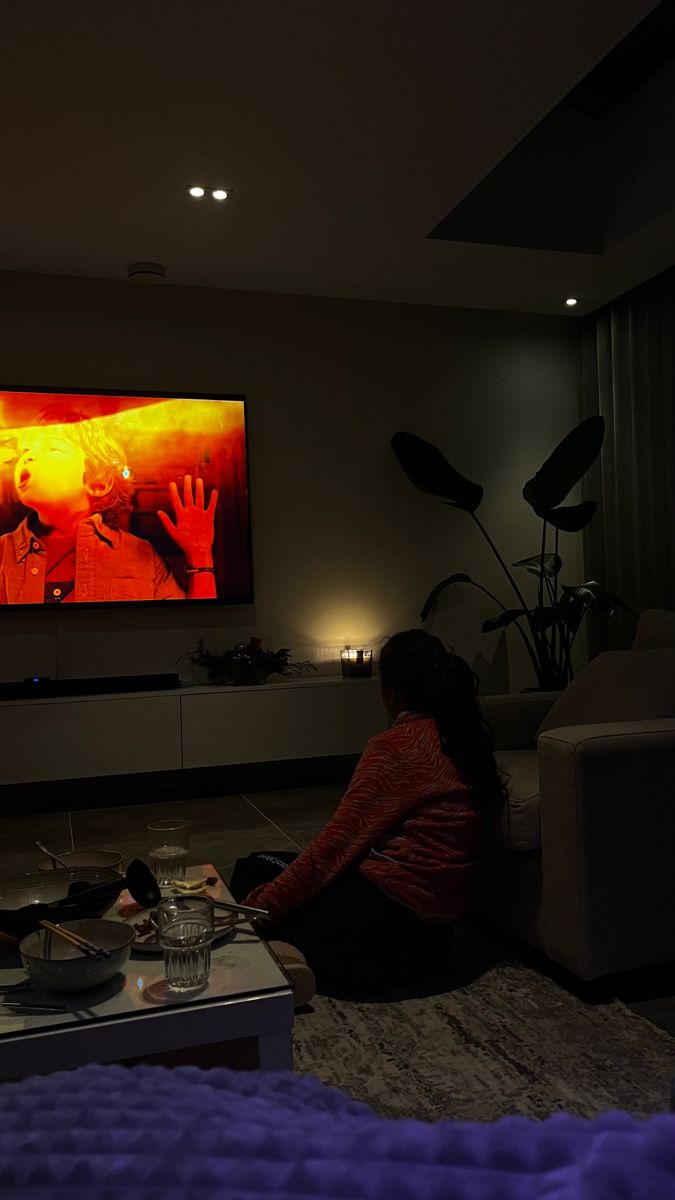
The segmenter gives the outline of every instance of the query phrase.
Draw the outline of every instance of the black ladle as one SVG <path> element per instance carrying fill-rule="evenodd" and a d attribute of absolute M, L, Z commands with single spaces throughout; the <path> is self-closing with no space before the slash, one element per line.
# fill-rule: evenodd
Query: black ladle
<path fill-rule="evenodd" d="M 110 893 L 112 903 L 117 897 L 125 885 L 133 900 L 144 908 L 154 907 L 161 899 L 161 893 L 155 877 L 147 866 L 142 860 L 134 859 L 128 865 L 124 878 L 117 882 L 110 882 L 83 889 L 80 883 L 72 884 L 66 898 L 52 902 L 49 906 L 60 908 L 79 905 L 102 899 Z"/>

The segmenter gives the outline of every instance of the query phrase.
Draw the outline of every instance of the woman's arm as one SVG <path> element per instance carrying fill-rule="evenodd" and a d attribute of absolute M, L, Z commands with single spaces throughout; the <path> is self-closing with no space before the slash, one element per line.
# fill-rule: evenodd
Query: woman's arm
<path fill-rule="evenodd" d="M 412 788 L 408 786 L 408 772 L 402 756 L 388 743 L 386 734 L 372 739 L 360 759 L 348 788 L 335 813 L 324 828 L 277 879 L 254 890 L 242 903 L 267 908 L 273 920 L 282 917 L 318 893 L 350 864 L 367 853 L 380 836 L 406 815 L 417 801 Z"/>

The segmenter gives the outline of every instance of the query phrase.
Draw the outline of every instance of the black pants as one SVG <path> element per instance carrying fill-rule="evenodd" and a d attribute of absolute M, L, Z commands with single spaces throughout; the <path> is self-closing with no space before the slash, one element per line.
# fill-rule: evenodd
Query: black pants
<path fill-rule="evenodd" d="M 335 992 L 372 991 L 391 985 L 400 986 L 419 982 L 420 976 L 436 973 L 447 964 L 452 941 L 453 925 L 429 925 L 367 880 L 356 867 L 350 867 L 310 900 L 264 931 L 266 937 L 286 941 L 300 949 L 315 973 L 319 988 Z M 241 902 L 253 888 L 273 880 L 298 856 L 289 852 L 258 852 L 236 861 L 229 887 L 236 901 Z"/>

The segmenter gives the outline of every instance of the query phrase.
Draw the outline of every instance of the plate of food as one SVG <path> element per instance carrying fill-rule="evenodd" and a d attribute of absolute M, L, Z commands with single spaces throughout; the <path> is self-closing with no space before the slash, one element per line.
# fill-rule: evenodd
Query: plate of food
<path fill-rule="evenodd" d="M 136 935 L 131 949 L 145 954 L 162 955 L 162 949 L 159 943 L 156 922 L 155 909 L 139 909 L 136 913 L 127 915 L 124 919 L 125 923 L 133 927 Z M 215 932 L 213 944 L 219 943 L 232 934 L 237 926 L 242 923 L 242 917 L 237 914 L 218 913 L 215 917 Z"/>
<path fill-rule="evenodd" d="M 134 926 L 136 937 L 131 949 L 146 954 L 161 955 L 162 951 L 158 941 L 156 927 L 153 922 L 154 910 L 140 907 L 132 898 L 127 890 L 121 894 L 117 912 L 118 918 Z M 184 878 L 161 887 L 161 895 L 166 898 L 173 895 L 209 895 L 215 900 L 229 901 L 231 897 L 222 880 L 210 864 L 200 867 L 191 867 Z M 215 931 L 214 945 L 233 935 L 236 926 L 246 920 L 242 915 L 215 909 Z"/>

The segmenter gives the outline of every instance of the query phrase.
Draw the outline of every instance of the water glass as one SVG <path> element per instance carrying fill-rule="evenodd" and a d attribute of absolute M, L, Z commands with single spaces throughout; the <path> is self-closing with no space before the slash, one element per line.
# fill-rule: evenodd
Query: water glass
<path fill-rule="evenodd" d="M 166 979 L 170 990 L 180 992 L 189 991 L 202 986 L 208 980 L 211 956 L 211 945 L 214 935 L 214 907 L 212 899 L 207 896 L 178 896 L 162 900 L 157 907 L 160 946 L 163 950 Z"/>
<path fill-rule="evenodd" d="M 149 865 L 160 886 L 168 885 L 174 880 L 181 880 L 185 878 L 189 841 L 188 823 L 183 820 L 158 820 L 148 825 L 147 830 Z"/>

